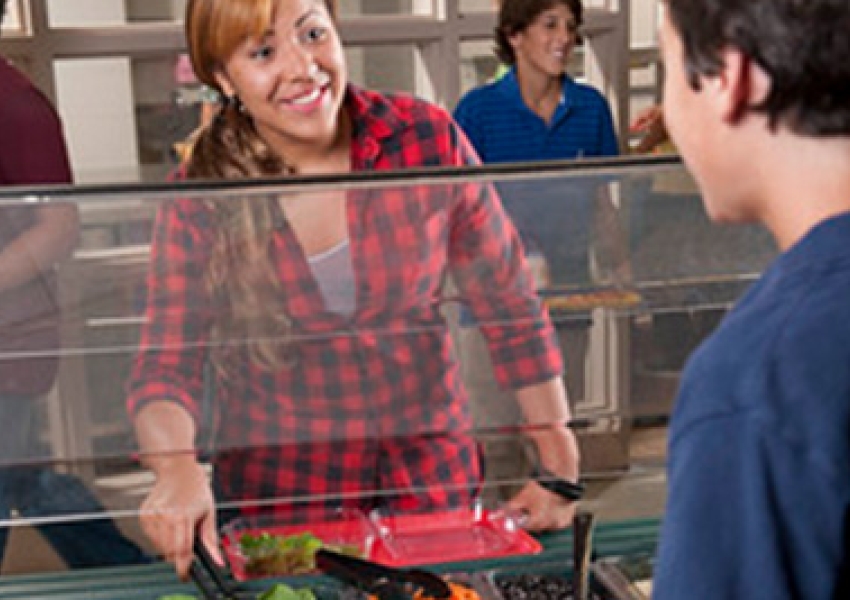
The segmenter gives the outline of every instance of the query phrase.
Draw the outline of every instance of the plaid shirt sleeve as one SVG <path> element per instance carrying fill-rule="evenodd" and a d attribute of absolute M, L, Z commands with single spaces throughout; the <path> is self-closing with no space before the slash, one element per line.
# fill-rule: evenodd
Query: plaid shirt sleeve
<path fill-rule="evenodd" d="M 517 232 L 504 211 L 493 186 L 489 184 L 468 183 L 458 186 L 452 220 L 451 243 L 451 257 L 455 279 L 472 311 L 489 345 L 497 381 L 504 388 L 515 389 L 546 381 L 561 374 L 563 365 L 555 333 L 547 313 L 535 290 L 532 276 L 528 268 Z M 449 132 L 455 165 L 476 165 L 479 161 L 468 140 L 455 124 L 451 124 Z"/>
<path fill-rule="evenodd" d="M 147 303 L 139 350 L 133 364 L 129 384 L 128 409 L 133 415 L 151 401 L 172 401 L 184 406 L 197 421 L 200 416 L 200 405 L 203 394 L 203 370 L 206 359 L 206 342 L 212 321 L 211 302 L 203 281 L 210 249 L 208 214 L 199 202 L 177 201 L 161 208 L 156 220 L 151 251 L 151 262 L 147 280 Z"/>

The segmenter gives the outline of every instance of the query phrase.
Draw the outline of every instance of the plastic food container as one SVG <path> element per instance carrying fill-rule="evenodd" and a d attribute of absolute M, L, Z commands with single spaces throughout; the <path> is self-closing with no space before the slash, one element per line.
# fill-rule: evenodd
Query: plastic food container
<path fill-rule="evenodd" d="M 651 597 L 654 566 L 654 557 L 647 555 L 626 556 L 608 557 L 600 559 L 593 564 L 591 568 L 594 575 L 607 589 L 612 599 L 617 600 L 649 600 Z"/>
<path fill-rule="evenodd" d="M 556 598 L 560 600 L 572 600 L 574 591 L 572 577 L 573 565 L 571 560 L 567 559 L 563 561 L 550 561 L 524 565 L 515 565 L 509 568 L 491 570 L 487 577 L 498 600 L 548 600 Z M 589 581 L 589 600 L 611 600 L 608 591 L 595 577 L 591 569 Z"/>
<path fill-rule="evenodd" d="M 542 549 L 540 543 L 526 532 L 511 515 L 502 510 L 487 510 L 479 502 L 470 507 L 441 512 L 409 513 L 374 511 L 370 516 L 378 536 L 372 552 L 372 559 L 385 564 L 399 566 L 458 562 L 518 555 L 538 554 Z"/>
<path fill-rule="evenodd" d="M 375 529 L 363 513 L 352 509 L 342 509 L 329 513 L 323 510 L 296 510 L 286 516 L 240 517 L 227 524 L 222 531 L 222 543 L 234 578 L 240 581 L 263 578 L 316 573 L 313 554 L 320 545 L 365 558 L 371 558 L 376 537 Z M 253 538 L 256 545 L 252 549 L 243 544 L 246 536 Z M 261 536 L 264 540 L 256 543 Z"/>

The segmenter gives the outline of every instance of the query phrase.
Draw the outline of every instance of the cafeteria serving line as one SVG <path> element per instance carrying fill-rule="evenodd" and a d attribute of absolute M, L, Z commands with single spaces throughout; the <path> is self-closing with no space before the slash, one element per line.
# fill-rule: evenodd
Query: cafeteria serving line
<path fill-rule="evenodd" d="M 108 518 L 144 545 L 136 520 L 152 478 L 140 461 L 124 406 L 128 370 L 139 349 L 153 220 L 161 207 L 176 201 L 187 207 L 214 199 L 248 203 L 308 192 L 315 198 L 352 194 L 364 201 L 414 202 L 424 194 L 451 202 L 458 182 L 480 188 L 512 181 L 532 195 L 536 186 L 582 189 L 605 186 L 616 202 L 623 230 L 628 234 L 631 281 L 614 286 L 604 272 L 596 272 L 591 286 L 540 288 L 532 297 L 547 307 L 554 332 L 578 319 L 590 325 L 594 347 L 584 365 L 565 364 L 565 379 L 578 367 L 591 376 L 581 403 L 575 403 L 571 428 L 576 432 L 585 464 L 579 487 L 585 491 L 578 510 L 592 515 L 589 585 L 603 598 L 634 592 L 622 579 L 636 574 L 646 580 L 664 500 L 664 426 L 670 386 L 655 384 L 649 374 L 672 377 L 689 347 L 677 336 L 700 336 L 732 304 L 774 250 L 760 229 L 721 233 L 702 217 L 697 198 L 663 193 L 664 177 L 683 174 L 676 159 L 621 159 L 613 161 L 468 168 L 459 170 L 271 181 L 242 184 L 61 187 L 38 191 L 44 202 L 74 202 L 80 210 L 83 244 L 58 273 L 63 318 L 60 375 L 43 416 L 43 448 L 25 461 L 77 474 L 104 503 L 100 514 L 60 510 L 35 522 L 13 517 L 12 567 L 0 579 L 0 598 L 47 597 L 58 589 L 64 597 L 152 598 L 180 592 L 203 597 L 199 582 L 180 582 L 157 556 L 151 564 L 80 571 L 61 570 L 47 556 L 38 569 L 20 544 L 37 549 L 35 525 L 80 526 Z M 381 502 L 401 492 L 415 496 L 430 484 L 389 480 L 324 496 L 282 495 L 262 487 L 237 502 L 244 516 L 233 515 L 236 502 L 216 502 L 222 518 L 215 528 L 230 570 L 226 577 L 245 594 L 271 589 L 275 583 L 312 588 L 319 597 L 344 597 L 353 587 L 307 563 L 307 572 L 261 571 L 249 559 L 265 541 L 294 545 L 293 535 L 306 545 L 323 543 L 390 566 L 423 568 L 464 581 L 482 595 L 497 593 L 508 599 L 512 589 L 563 581 L 576 586 L 573 531 L 534 533 L 523 528 L 523 515 L 507 509 L 509 498 L 531 479 L 561 494 L 578 494 L 541 468 L 529 439 L 547 422 L 530 423 L 479 393 L 466 421 L 402 419 L 390 428 L 377 411 L 366 416 L 379 427 L 354 430 L 329 426 L 308 431 L 267 431 L 244 442 L 266 453 L 297 443 L 335 444 L 343 436 L 364 444 L 405 436 L 420 439 L 459 434 L 472 439 L 481 450 L 482 478 L 478 487 L 465 490 L 466 501 L 436 510 Z M 301 339 L 297 330 L 289 343 L 312 343 L 330 336 L 367 354 L 392 348 L 392 338 L 431 334 L 431 324 L 415 315 L 409 321 L 357 328 L 345 322 Z M 243 449 L 232 439 L 223 444 L 211 373 L 198 410 L 197 442 L 190 450 L 206 463 L 217 452 L 239 456 Z M 456 315 L 466 300 L 460 288 L 428 298 L 456 328 L 503 328 L 505 323 L 491 319 L 466 320 Z M 476 365 L 485 355 L 460 354 L 464 389 L 498 389 Z M 422 369 L 426 355 L 395 355 L 396 367 L 374 375 L 396 382 L 404 369 Z M 575 195 L 548 195 L 550 219 L 567 218 Z M 418 390 L 400 388 L 392 397 L 398 408 L 416 399 Z M 224 337 L 215 342 L 226 348 L 241 348 L 250 338 Z M 30 194 L 3 191 L 0 203 L 23 202 Z M 210 347 L 189 342 L 176 350 L 206 354 Z M 403 258 L 415 269 L 421 259 L 414 244 Z M 369 310 L 383 311 L 363 292 Z M 326 509 L 318 513 L 305 506 L 319 503 Z M 354 499 L 371 496 L 369 508 Z M 280 513 L 279 506 L 306 508 Z M 324 394 L 321 402 L 334 402 L 333 394 Z M 520 451 L 506 455 L 504 447 L 518 447 Z M 290 410 L 311 410 L 307 402 Z M 165 345 L 148 351 L 175 351 Z"/>

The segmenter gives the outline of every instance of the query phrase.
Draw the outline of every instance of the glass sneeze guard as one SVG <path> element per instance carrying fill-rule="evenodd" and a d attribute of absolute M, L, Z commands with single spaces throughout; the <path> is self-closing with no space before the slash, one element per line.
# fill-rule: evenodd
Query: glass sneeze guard
<path fill-rule="evenodd" d="M 635 418 L 665 418 L 673 394 L 651 378 L 681 369 L 685 357 L 745 290 L 776 252 L 767 233 L 756 228 L 720 228 L 707 221 L 692 182 L 676 160 L 622 160 L 488 169 L 246 183 L 5 189 L 0 196 L 4 224 L 19 232 L 45 211 L 78 218 L 77 245 L 65 260 L 44 270 L 29 288 L 3 295 L 6 340 L 0 352 L 0 366 L 21 376 L 14 393 L 28 404 L 20 417 L 21 438 L 0 457 L 3 475 L 42 481 L 46 487 L 20 497 L 0 526 L 134 522 L 153 479 L 133 431 L 131 415 L 153 402 L 173 402 L 191 415 L 197 434 L 193 445 L 172 452 L 190 454 L 209 467 L 220 513 L 230 519 L 327 515 L 356 512 L 388 536 L 398 515 L 497 507 L 523 486 L 538 463 L 530 438 L 553 423 L 527 423 L 510 388 L 539 382 L 558 362 L 550 357 L 528 366 L 551 345 L 564 360 L 563 380 L 569 396 L 587 481 L 630 475 L 636 462 L 629 449 Z M 300 237 L 289 207 L 320 202 L 345 202 L 348 217 L 345 227 L 319 241 Z"/>

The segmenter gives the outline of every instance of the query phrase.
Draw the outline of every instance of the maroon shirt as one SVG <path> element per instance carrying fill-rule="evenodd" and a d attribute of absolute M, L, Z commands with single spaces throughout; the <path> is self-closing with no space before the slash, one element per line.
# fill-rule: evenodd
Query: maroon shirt
<path fill-rule="evenodd" d="M 22 185 L 48 183 L 67 183 L 71 181 L 71 173 L 60 120 L 48 99 L 27 79 L 0 57 L 0 185 Z"/>
<path fill-rule="evenodd" d="M 60 120 L 49 100 L 20 73 L 0 57 L 0 185 L 20 185 L 68 183 L 72 178 Z M 49 272 L 13 290 L 0 292 L 0 356 L 59 348 L 58 330 L 59 308 L 55 302 L 54 277 Z M 11 360 L 4 356 L 0 361 L 0 393 L 35 395 L 46 392 L 53 384 L 57 361 L 52 357 Z M 36 223 L 37 211 L 27 206 L 5 206 L 0 209 L 0 250 Z"/>
<path fill-rule="evenodd" d="M 324 311 L 321 293 L 295 235 L 281 218 L 273 237 L 271 252 L 282 286 L 287 314 L 294 321 L 293 364 L 272 373 L 261 371 L 242 352 L 228 366 L 240 376 L 216 381 L 219 453 L 215 465 L 216 482 L 223 499 L 241 500 L 315 496 L 344 496 L 384 490 L 403 490 L 401 505 L 449 506 L 467 501 L 480 475 L 466 399 L 449 332 L 440 312 L 446 277 L 450 271 L 490 342 L 497 379 L 506 387 L 515 388 L 548 380 L 561 373 L 562 365 L 551 324 L 535 293 L 515 232 L 490 186 L 474 183 L 404 184 L 348 192 L 347 209 L 352 263 L 356 282 L 356 309 L 351 316 Z M 209 331 L 216 319 L 216 306 L 203 283 L 214 231 L 210 210 L 204 203 L 181 200 L 163 208 L 158 218 L 152 252 L 146 325 L 130 383 L 129 407 L 133 413 L 152 400 L 171 400 L 184 406 L 197 419 L 202 419 L 203 375 Z M 354 123 L 352 161 L 355 171 L 428 166 L 462 166 L 478 162 L 470 145 L 441 108 L 404 96 L 389 97 L 351 87 L 346 102 Z"/>

